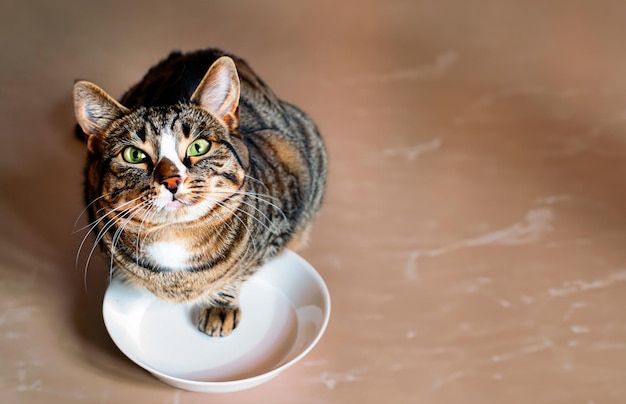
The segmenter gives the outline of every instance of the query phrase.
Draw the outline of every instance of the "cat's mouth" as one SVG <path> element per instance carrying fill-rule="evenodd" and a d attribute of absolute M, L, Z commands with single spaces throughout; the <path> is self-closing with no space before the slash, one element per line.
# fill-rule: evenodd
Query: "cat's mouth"
<path fill-rule="evenodd" d="M 165 211 L 171 213 L 177 213 L 182 209 L 191 205 L 185 196 L 185 195 L 178 193 L 174 195 L 168 192 L 169 193 L 162 193 L 155 198 L 154 203 L 160 210 Z"/>
<path fill-rule="evenodd" d="M 175 198 L 173 200 L 167 203 L 164 207 L 165 210 L 173 212 L 177 211 L 186 205 L 181 201 Z"/>

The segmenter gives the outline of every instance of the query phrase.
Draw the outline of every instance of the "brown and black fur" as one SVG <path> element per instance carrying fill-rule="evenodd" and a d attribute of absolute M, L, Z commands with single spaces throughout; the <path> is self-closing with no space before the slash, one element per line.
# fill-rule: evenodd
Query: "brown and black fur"
<path fill-rule="evenodd" d="M 238 296 L 241 285 L 260 265 L 286 248 L 296 248 L 305 240 L 312 221 L 320 207 L 324 193 L 327 161 L 324 145 L 314 124 L 301 110 L 277 98 L 243 60 L 215 48 L 186 54 L 174 53 L 151 69 L 142 80 L 125 94 L 119 104 L 93 84 L 82 81 L 76 82 L 74 91 L 76 116 L 88 140 L 85 194 L 97 241 L 109 255 L 115 272 L 133 283 L 146 288 L 163 300 L 198 303 L 202 308 L 198 321 L 199 329 L 212 336 L 228 335 L 236 327 L 239 317 Z M 166 131 L 184 145 L 200 136 L 210 141 L 211 152 L 203 158 L 181 157 L 187 173 L 183 185 L 190 193 L 184 202 L 190 205 L 217 202 L 201 216 L 188 220 L 184 208 L 173 212 L 152 208 L 149 200 L 159 193 L 174 192 L 179 183 L 167 179 L 178 175 L 175 165 L 166 158 L 150 159 L 144 163 L 130 165 L 119 156 L 131 144 L 155 156 Z M 209 67 L 222 63 L 226 59 L 234 61 L 240 85 L 235 107 L 225 100 L 226 110 L 208 111 L 198 95 L 206 85 Z M 183 241 L 191 253 L 187 268 L 175 270 L 158 265 L 146 252 L 144 246 L 163 241 Z"/>

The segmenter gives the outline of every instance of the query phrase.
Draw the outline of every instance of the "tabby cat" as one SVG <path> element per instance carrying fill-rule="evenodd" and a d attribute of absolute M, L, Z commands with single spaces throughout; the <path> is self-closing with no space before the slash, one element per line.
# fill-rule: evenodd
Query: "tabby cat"
<path fill-rule="evenodd" d="M 96 232 L 96 241 L 110 258 L 113 272 L 127 281 L 145 288 L 162 300 L 193 303 L 199 305 L 197 326 L 202 332 L 215 337 L 229 335 L 237 325 L 241 315 L 238 298 L 242 284 L 260 265 L 286 248 L 296 249 L 305 242 L 312 220 L 320 207 L 325 189 L 327 161 L 324 144 L 312 120 L 296 107 L 279 99 L 243 60 L 215 48 L 184 54 L 177 51 L 155 66 L 117 102 L 96 85 L 84 80 L 75 82 L 73 93 L 76 119 L 86 138 L 88 153 L 85 175 L 85 195 L 92 231 Z"/>

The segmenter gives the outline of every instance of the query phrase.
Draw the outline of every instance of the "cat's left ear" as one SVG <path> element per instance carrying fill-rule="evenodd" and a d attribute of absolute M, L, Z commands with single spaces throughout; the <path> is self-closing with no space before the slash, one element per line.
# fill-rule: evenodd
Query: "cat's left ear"
<path fill-rule="evenodd" d="M 238 111 L 240 92 L 240 83 L 236 67 L 234 62 L 229 56 L 222 56 L 213 63 L 194 92 L 191 98 L 191 102 L 196 104 L 213 113 L 223 120 L 230 130 L 234 131 L 238 126 Z"/>
<path fill-rule="evenodd" d="M 84 133 L 89 137 L 93 135 L 102 136 L 108 128 L 113 122 L 130 111 L 123 106 L 96 85 L 87 81 L 81 80 L 74 83 L 73 92 L 75 116 Z"/>

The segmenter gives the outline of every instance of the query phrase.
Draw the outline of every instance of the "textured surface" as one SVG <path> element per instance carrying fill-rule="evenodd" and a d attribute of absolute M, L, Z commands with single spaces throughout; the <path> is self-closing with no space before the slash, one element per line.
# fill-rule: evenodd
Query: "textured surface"
<path fill-rule="evenodd" d="M 2 124 L 0 156 L 0 403 L 113 403 L 122 402 L 179 403 L 222 402 L 329 403 L 408 402 L 431 403 L 623 403 L 626 399 L 626 185 L 626 54 L 624 47 L 626 5 L 618 1 L 487 2 L 446 1 L 282 2 L 122 1 L 100 2 L 6 1 L 0 5 L 0 120 Z M 236 394 L 210 396 L 178 391 L 153 379 L 121 355 L 104 331 L 100 310 L 108 269 L 104 261 L 93 258 L 83 286 L 85 258 L 74 265 L 82 234 L 70 234 L 81 209 L 81 171 L 86 150 L 72 135 L 71 85 L 75 78 L 90 79 L 117 97 L 141 77 L 147 68 L 175 48 L 186 50 L 217 45 L 244 57 L 280 96 L 302 107 L 315 118 L 327 142 L 331 161 L 327 201 L 303 256 L 324 276 L 333 297 L 333 312 L 327 334 L 306 359 L 267 384 Z"/>

